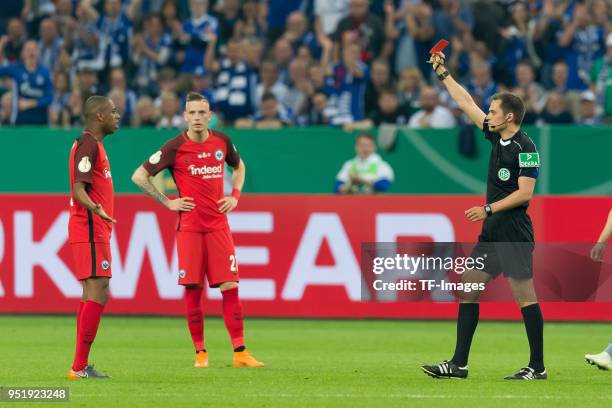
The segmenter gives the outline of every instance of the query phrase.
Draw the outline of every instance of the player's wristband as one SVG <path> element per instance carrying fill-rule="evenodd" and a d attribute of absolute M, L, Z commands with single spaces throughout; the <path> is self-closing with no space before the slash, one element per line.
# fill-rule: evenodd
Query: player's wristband
<path fill-rule="evenodd" d="M 488 216 L 494 215 L 493 214 L 493 212 L 491 206 L 489 204 L 485 204 L 484 207 L 485 211 L 487 215 Z"/>
<path fill-rule="evenodd" d="M 442 81 L 450 75 L 448 70 L 447 72 L 447 70 L 442 73 L 437 75 L 438 79 L 441 81 Z"/>
<path fill-rule="evenodd" d="M 240 197 L 241 191 L 239 189 L 235 188 L 232 191 L 231 196 L 238 200 L 240 199 Z"/>

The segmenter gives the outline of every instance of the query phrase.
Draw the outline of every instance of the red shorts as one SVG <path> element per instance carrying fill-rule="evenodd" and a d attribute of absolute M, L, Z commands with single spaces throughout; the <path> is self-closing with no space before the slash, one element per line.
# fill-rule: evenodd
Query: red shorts
<path fill-rule="evenodd" d="M 111 254 L 110 243 L 72 243 L 71 245 L 73 256 L 75 263 L 75 274 L 78 280 L 82 280 L 94 277 L 112 277 L 111 266 L 112 261 Z"/>
<path fill-rule="evenodd" d="M 239 282 L 238 269 L 233 240 L 229 228 L 210 232 L 177 232 L 177 244 L 179 271 L 179 279 L 178 283 L 182 285 L 203 284 L 205 276 L 210 287 L 217 287 L 224 282 Z"/>

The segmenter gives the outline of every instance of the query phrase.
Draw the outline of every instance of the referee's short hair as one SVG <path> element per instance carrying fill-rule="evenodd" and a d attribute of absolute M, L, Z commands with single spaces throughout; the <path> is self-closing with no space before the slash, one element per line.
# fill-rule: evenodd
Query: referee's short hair
<path fill-rule="evenodd" d="M 500 100 L 500 107 L 504 114 L 513 113 L 514 117 L 513 123 L 520 125 L 524 117 L 526 109 L 525 104 L 522 98 L 515 94 L 508 92 L 501 92 L 493 95 L 492 100 Z"/>

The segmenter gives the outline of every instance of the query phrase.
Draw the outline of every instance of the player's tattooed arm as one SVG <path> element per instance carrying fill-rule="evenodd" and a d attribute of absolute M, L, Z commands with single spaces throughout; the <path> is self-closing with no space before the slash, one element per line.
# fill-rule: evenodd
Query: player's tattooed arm
<path fill-rule="evenodd" d="M 143 192 L 157 201 L 172 211 L 190 211 L 195 207 L 195 203 L 193 203 L 193 198 L 189 197 L 183 197 L 172 200 L 170 199 L 157 189 L 151 180 L 152 178 L 144 167 L 140 166 L 134 173 L 132 176 L 132 180 Z"/>
<path fill-rule="evenodd" d="M 74 196 L 76 200 L 90 211 L 97 215 L 103 219 L 108 222 L 116 223 L 116 220 L 108 216 L 105 211 L 103 207 L 98 203 L 94 203 L 89 196 L 86 190 L 86 183 L 80 182 L 75 182 L 73 188 Z"/>

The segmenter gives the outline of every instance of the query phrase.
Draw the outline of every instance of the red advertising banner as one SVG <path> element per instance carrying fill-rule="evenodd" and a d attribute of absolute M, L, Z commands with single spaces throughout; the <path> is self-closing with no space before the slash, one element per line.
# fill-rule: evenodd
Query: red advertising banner
<path fill-rule="evenodd" d="M 317 195 L 245 195 L 230 219 L 240 269 L 242 297 L 246 313 L 251 316 L 374 318 L 453 318 L 457 311 L 454 303 L 378 302 L 362 301 L 360 262 L 361 243 L 366 242 L 471 242 L 476 241 L 481 225 L 467 220 L 464 214 L 465 209 L 482 203 L 482 196 L 452 195 L 435 195 L 352 197 Z M 68 198 L 62 195 L 0 195 L 0 313 L 62 313 L 75 311 L 82 290 L 71 270 L 73 263 L 67 240 Z M 177 284 L 178 272 L 174 232 L 176 216 L 146 197 L 138 195 L 119 195 L 116 199 L 116 217 L 118 221 L 113 232 L 111 298 L 106 309 L 107 313 L 179 315 L 183 313 L 183 289 Z M 588 242 L 596 239 L 612 206 L 612 197 L 537 197 L 528 210 L 535 226 L 536 240 L 550 242 Z M 612 303 L 574 303 L 547 303 L 542 306 L 547 319 L 612 321 Z M 520 313 L 516 305 L 508 303 L 484 304 L 480 316 L 492 319 L 520 319 Z M 220 314 L 220 296 L 217 289 L 209 289 L 205 309 L 207 314 Z M 493 286 L 507 291 L 507 282 L 498 278 Z M 605 256 L 609 265 L 612 254 L 611 250 Z"/>

